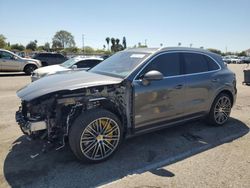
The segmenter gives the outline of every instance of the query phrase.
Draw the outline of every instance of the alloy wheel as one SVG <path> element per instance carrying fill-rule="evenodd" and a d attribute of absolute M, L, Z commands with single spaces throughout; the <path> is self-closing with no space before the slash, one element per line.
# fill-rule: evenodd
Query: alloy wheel
<path fill-rule="evenodd" d="M 118 145 L 120 138 L 120 129 L 118 125 L 115 121 L 111 119 L 106 117 L 102 117 L 95 120 L 88 125 L 86 127 L 83 132 L 81 136 L 80 143 L 80 147 L 82 152 L 88 159 L 93 160 L 101 160 L 105 158 L 106 158 L 113 153 Z"/>
<path fill-rule="evenodd" d="M 231 111 L 231 100 L 226 96 L 221 96 L 223 97 L 219 98 L 215 106 L 214 113 L 214 118 L 216 122 L 216 123 L 221 124 L 225 123 L 228 119 Z"/>

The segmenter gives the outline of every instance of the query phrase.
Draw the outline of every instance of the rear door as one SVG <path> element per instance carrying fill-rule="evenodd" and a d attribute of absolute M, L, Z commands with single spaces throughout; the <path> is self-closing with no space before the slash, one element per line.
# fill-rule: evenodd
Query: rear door
<path fill-rule="evenodd" d="M 181 53 L 184 64 L 184 68 L 186 84 L 186 97 L 184 105 L 185 107 L 185 115 L 196 114 L 202 113 L 207 111 L 210 103 L 210 98 L 212 93 L 213 87 L 213 83 L 212 76 L 213 74 L 216 69 L 214 66 L 213 71 L 209 64 L 207 55 L 203 54 L 188 52 L 184 52 L 186 53 Z M 219 68 L 217 64 L 217 69 Z"/>

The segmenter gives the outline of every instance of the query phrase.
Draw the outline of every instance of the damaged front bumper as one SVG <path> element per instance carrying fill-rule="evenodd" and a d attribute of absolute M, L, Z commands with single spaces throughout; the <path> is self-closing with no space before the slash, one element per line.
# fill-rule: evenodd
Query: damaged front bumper
<path fill-rule="evenodd" d="M 23 114 L 22 109 L 20 106 L 19 109 L 16 113 L 16 121 L 19 125 L 21 129 L 24 134 L 31 135 L 35 132 L 47 129 L 47 126 L 45 121 L 36 121 L 28 120 Z"/>

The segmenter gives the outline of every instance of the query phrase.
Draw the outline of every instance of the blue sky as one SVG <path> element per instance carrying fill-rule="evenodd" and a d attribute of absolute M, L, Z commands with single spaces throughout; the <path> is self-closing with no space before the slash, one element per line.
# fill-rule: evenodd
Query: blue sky
<path fill-rule="evenodd" d="M 38 40 L 39 45 L 43 45 L 46 42 L 50 42 L 56 31 L 63 29 L 72 33 L 78 47 L 82 47 L 82 34 L 85 34 L 85 45 L 91 46 L 95 48 L 102 48 L 106 37 L 112 37 L 119 38 L 126 37 L 128 46 L 133 46 L 139 42 L 144 43 L 146 39 L 149 47 L 159 47 L 161 42 L 165 46 L 176 46 L 180 41 L 183 46 L 189 46 L 191 42 L 194 47 L 216 48 L 225 51 L 242 51 L 250 48 L 250 0 L 143 0 L 112 0 L 98 1 L 94 0 L 88 1 L 72 0 L 68 1 L 62 0 L 42 0 L 38 1 L 24 0 L 0 0 L 0 33 L 6 36 L 8 42 L 26 44 L 32 40 Z"/>

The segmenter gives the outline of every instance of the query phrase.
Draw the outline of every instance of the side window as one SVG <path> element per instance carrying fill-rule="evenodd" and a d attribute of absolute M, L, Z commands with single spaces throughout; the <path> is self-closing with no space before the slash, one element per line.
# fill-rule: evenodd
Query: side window
<path fill-rule="evenodd" d="M 2 57 L 0 58 L 7 59 L 13 59 L 13 55 L 7 52 L 2 51 L 0 56 Z"/>
<path fill-rule="evenodd" d="M 64 56 L 60 54 L 55 54 L 53 55 L 57 58 L 64 58 Z"/>
<path fill-rule="evenodd" d="M 80 61 L 76 63 L 78 69 L 79 68 L 87 68 L 86 60 L 82 60 L 84 61 Z"/>
<path fill-rule="evenodd" d="M 168 53 L 160 55 L 151 61 L 143 71 L 143 75 L 144 74 L 149 71 L 154 70 L 156 70 L 160 72 L 165 76 L 163 77 L 171 76 L 180 75 L 181 72 L 180 59 L 179 53 Z"/>
<path fill-rule="evenodd" d="M 214 60 L 207 56 L 204 56 L 207 61 L 208 65 L 209 71 L 216 70 L 218 70 L 220 68 L 216 62 Z"/>
<path fill-rule="evenodd" d="M 208 71 L 208 64 L 206 59 L 205 59 L 204 55 L 200 54 L 190 53 L 183 53 L 184 57 L 185 67 L 185 72 L 186 74 L 197 73 L 204 72 Z"/>
<path fill-rule="evenodd" d="M 91 67 L 90 65 L 91 68 L 95 66 L 101 62 L 101 60 L 90 60 L 91 62 Z"/>

